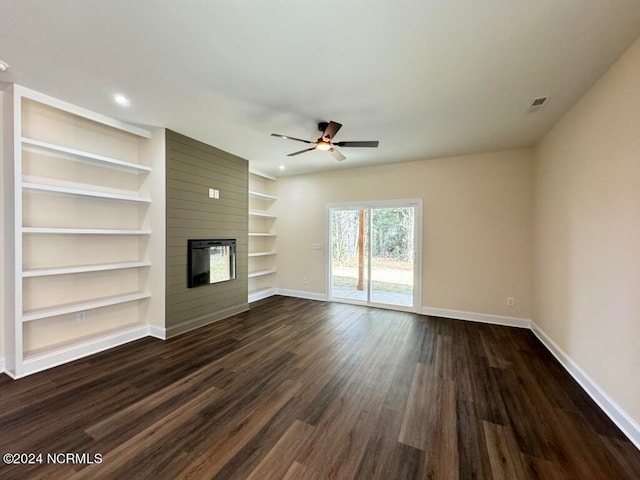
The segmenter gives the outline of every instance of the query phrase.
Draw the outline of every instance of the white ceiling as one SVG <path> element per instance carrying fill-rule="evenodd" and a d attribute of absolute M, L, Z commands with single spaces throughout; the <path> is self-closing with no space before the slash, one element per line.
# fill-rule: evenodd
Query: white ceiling
<path fill-rule="evenodd" d="M 0 81 L 15 82 L 84 107 L 134 123 L 167 127 L 248 159 L 254 168 L 276 175 L 406 161 L 531 146 L 568 110 L 640 34 L 640 0 L 376 0 L 326 1 L 172 0 L 0 0 L 0 59 L 12 65 Z M 304 144 L 271 137 L 273 132 L 314 140 L 318 137 L 316 122 L 331 119 L 344 125 L 335 140 L 380 140 L 379 149 L 342 149 L 348 160 L 339 163 L 323 151 L 286 158 L 287 153 L 304 148 Z M 536 114 L 526 112 L 532 98 L 551 94 L 550 102 Z M 118 91 L 128 96 L 133 103 L 127 109 L 114 105 L 112 95 Z"/>

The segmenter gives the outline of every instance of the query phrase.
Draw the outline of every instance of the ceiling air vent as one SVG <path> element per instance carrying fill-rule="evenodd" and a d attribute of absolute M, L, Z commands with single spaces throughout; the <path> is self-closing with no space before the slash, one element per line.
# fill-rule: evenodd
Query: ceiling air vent
<path fill-rule="evenodd" d="M 549 96 L 545 96 L 541 97 L 538 97 L 533 99 L 530 104 L 528 110 L 530 113 L 539 111 L 547 102 L 549 98 Z"/>

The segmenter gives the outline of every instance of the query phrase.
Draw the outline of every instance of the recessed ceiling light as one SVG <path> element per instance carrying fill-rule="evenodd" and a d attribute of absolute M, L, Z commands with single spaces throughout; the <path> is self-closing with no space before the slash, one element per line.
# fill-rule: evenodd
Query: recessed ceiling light
<path fill-rule="evenodd" d="M 130 101 L 127 97 L 123 95 L 118 93 L 113 95 L 114 100 L 117 104 L 125 107 L 129 106 L 131 102 Z"/>
<path fill-rule="evenodd" d="M 0 72 L 4 72 L 9 68 L 9 64 L 8 64 L 0 59 Z"/>
<path fill-rule="evenodd" d="M 280 165 L 279 168 L 281 170 L 285 170 L 285 166 L 284 165 Z"/>

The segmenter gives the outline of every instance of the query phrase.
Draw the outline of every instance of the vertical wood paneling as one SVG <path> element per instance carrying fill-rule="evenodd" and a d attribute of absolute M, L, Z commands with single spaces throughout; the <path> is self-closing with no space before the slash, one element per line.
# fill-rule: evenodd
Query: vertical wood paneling
<path fill-rule="evenodd" d="M 217 313 L 247 304 L 247 289 L 248 161 L 172 131 L 166 130 L 166 173 L 167 208 L 166 213 L 167 245 L 166 320 L 166 328 L 208 316 L 216 317 Z M 237 278 L 232 281 L 189 289 L 187 287 L 187 239 L 234 238 L 237 242 Z M 214 188 L 220 190 L 220 198 L 215 200 L 208 197 L 208 188 Z"/>

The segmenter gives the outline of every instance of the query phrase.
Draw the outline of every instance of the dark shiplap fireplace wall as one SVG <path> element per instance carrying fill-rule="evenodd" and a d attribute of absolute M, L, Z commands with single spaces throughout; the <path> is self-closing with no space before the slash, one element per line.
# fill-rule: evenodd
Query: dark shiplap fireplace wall
<path fill-rule="evenodd" d="M 166 199 L 167 225 L 166 328 L 169 336 L 179 333 L 247 309 L 248 179 L 248 164 L 246 160 L 167 129 L 166 134 Z M 237 238 L 236 280 L 224 282 L 191 289 L 187 288 L 187 241 L 196 238 Z M 220 191 L 218 199 L 209 198 L 209 187 Z"/>

